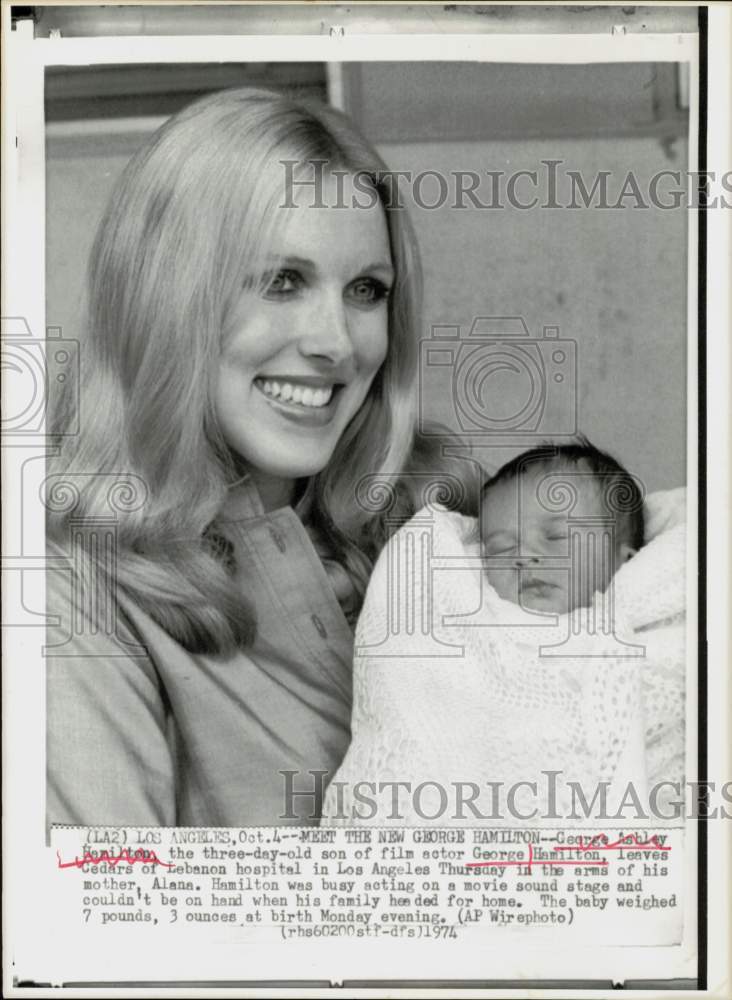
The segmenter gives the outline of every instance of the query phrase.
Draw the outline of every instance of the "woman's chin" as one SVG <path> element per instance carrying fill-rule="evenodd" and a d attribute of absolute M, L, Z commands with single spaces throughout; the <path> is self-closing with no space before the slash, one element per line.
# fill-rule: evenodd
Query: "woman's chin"
<path fill-rule="evenodd" d="M 271 456 L 266 460 L 250 460 L 247 464 L 270 478 L 288 480 L 305 479 L 317 475 L 325 469 L 332 456 L 332 450 L 328 452 L 310 455 L 305 455 L 301 452 L 296 455 L 284 455 L 273 460 Z"/>

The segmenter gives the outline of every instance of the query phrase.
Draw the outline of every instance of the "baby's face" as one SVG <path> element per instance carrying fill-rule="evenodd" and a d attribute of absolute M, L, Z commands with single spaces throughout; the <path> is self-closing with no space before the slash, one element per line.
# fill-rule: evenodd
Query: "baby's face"
<path fill-rule="evenodd" d="M 499 596 L 531 610 L 562 614 L 579 607 L 590 606 L 595 591 L 604 591 L 622 559 L 627 558 L 620 545 L 616 545 L 614 554 L 601 558 L 601 533 L 597 526 L 578 524 L 575 519 L 586 517 L 607 517 L 598 484 L 589 476 L 572 477 L 571 470 L 565 476 L 577 491 L 577 499 L 572 509 L 574 552 L 579 548 L 583 556 L 573 556 L 572 569 L 553 567 L 550 561 L 569 557 L 569 512 L 555 513 L 537 496 L 540 483 L 556 470 L 543 466 L 529 470 L 510 480 L 496 484 L 485 492 L 481 514 L 481 538 L 483 554 L 487 560 L 487 577 Z M 588 547 L 596 542 L 595 558 L 587 559 Z M 500 557 L 503 567 L 491 566 L 491 557 Z"/>

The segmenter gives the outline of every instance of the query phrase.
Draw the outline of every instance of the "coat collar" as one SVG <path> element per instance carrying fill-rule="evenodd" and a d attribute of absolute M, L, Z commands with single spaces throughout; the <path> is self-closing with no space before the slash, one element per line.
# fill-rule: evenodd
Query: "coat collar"
<path fill-rule="evenodd" d="M 266 514 L 257 490 L 250 475 L 246 475 L 229 486 L 226 499 L 220 513 L 218 520 L 222 523 L 245 520 L 260 517 Z"/>

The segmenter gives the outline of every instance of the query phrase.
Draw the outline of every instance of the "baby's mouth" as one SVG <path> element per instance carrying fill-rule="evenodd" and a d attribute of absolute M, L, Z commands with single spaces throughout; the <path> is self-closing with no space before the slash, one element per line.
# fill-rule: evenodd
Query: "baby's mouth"
<path fill-rule="evenodd" d="M 313 386 L 304 384 L 300 382 L 280 379 L 257 377 L 254 381 L 256 386 L 264 395 L 278 402 L 309 409 L 322 409 L 328 406 L 336 393 L 343 387 L 334 383 Z"/>
<path fill-rule="evenodd" d="M 534 577 L 525 580 L 521 579 L 519 585 L 519 589 L 522 595 L 526 594 L 539 597 L 548 596 L 552 591 L 560 589 L 557 584 Z"/>

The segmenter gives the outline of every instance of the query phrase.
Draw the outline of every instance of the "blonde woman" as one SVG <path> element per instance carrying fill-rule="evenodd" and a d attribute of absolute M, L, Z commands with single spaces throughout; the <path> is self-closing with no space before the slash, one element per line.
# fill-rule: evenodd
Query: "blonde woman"
<path fill-rule="evenodd" d="M 384 164 L 341 113 L 266 91 L 245 89 L 205 97 L 168 121 L 131 160 L 114 190 L 98 231 L 89 267 L 88 322 L 82 347 L 79 435 L 65 437 L 48 479 L 49 535 L 59 568 L 48 573 L 49 612 L 57 616 L 48 641 L 48 819 L 57 823 L 215 826 L 318 822 L 317 796 L 285 794 L 318 786 L 310 770 L 332 778 L 349 744 L 352 627 L 374 561 L 401 511 L 406 517 L 421 500 L 411 488 L 414 472 L 444 474 L 445 466 L 416 435 L 419 264 L 406 213 L 392 199 Z M 397 484 L 389 511 L 355 501 L 359 485 L 375 475 Z M 103 535 L 114 482 L 128 496 L 115 506 L 113 534 Z"/>

